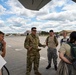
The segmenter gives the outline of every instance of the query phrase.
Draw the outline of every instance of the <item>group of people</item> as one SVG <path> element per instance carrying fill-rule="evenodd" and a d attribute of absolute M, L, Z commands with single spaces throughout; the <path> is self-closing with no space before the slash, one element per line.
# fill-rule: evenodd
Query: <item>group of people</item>
<path fill-rule="evenodd" d="M 61 60 L 58 66 L 57 72 L 56 75 L 76 75 L 76 69 L 74 68 L 76 66 L 76 63 L 75 64 L 73 64 L 74 61 L 76 61 L 76 57 L 75 58 L 73 58 L 74 55 L 72 55 L 72 53 L 74 50 L 75 49 L 76 52 L 76 31 L 73 31 L 70 35 L 68 40 L 68 38 L 67 39 L 65 37 L 66 35 L 65 33 L 63 34 L 64 35 L 64 38 L 63 39 L 64 41 L 63 41 L 64 43 L 62 43 L 59 50 L 59 56 Z M 74 46 L 74 49 L 71 48 Z M 74 54 L 76 54 L 75 52 Z M 62 40 L 61 40 L 62 41 Z M 66 41 L 65 41 L 66 40 Z M 74 59 L 75 59 L 75 60 Z M 74 60 L 74 61 L 73 60 Z M 73 66 L 74 65 L 74 66 Z"/>
<path fill-rule="evenodd" d="M 65 32 L 63 32 L 63 37 L 60 41 L 60 47 L 58 51 L 59 52 L 59 56 L 61 60 L 60 60 L 59 64 L 57 64 L 57 60 L 58 54 L 57 56 L 57 51 L 56 47 L 57 47 L 59 43 L 58 44 L 58 39 L 55 37 L 54 32 L 55 31 L 51 30 L 49 32 L 49 37 L 48 35 L 45 41 L 46 41 L 46 44 L 41 44 L 39 39 L 38 35 L 36 35 L 37 30 L 36 27 L 32 27 L 31 30 L 31 34 L 27 35 L 24 42 L 24 46 L 27 50 L 27 57 L 26 61 L 27 59 L 26 66 L 26 75 L 30 75 L 32 68 L 32 64 L 34 65 L 33 70 L 34 68 L 34 74 L 37 75 L 43 75 L 39 72 L 38 67 L 39 69 L 40 54 L 40 50 L 42 50 L 38 47 L 42 47 L 45 48 L 47 46 L 48 47 L 47 50 L 48 64 L 46 68 L 47 69 L 51 68 L 52 58 L 53 60 L 54 68 L 56 71 L 56 75 L 74 75 L 76 74 L 76 70 L 74 69 L 72 65 L 72 61 L 70 60 L 72 60 L 71 49 L 70 44 L 69 46 L 68 42 L 72 44 L 76 45 L 76 31 L 74 31 L 71 33 L 69 38 L 65 37 L 67 36 L 67 33 Z M 0 31 L 0 55 L 3 57 L 5 57 L 6 51 L 6 42 L 4 40 L 4 33 Z M 1 70 L 0 72 L 1 74 Z"/>
<path fill-rule="evenodd" d="M 70 38 L 65 37 L 67 36 L 67 33 L 65 32 L 63 32 L 63 37 L 60 42 L 60 49 L 58 50 L 60 59 L 62 60 L 60 62 L 57 67 L 57 59 L 58 55 L 57 57 L 57 51 L 56 47 L 58 46 L 58 39 L 55 37 L 54 32 L 55 31 L 51 30 L 49 32 L 49 36 L 47 36 L 46 41 L 46 45 L 43 45 L 41 44 L 39 38 L 36 34 L 37 30 L 36 31 L 36 27 L 32 27 L 31 30 L 31 34 L 28 35 L 25 40 L 24 45 L 24 46 L 27 50 L 27 58 L 26 71 L 26 75 L 30 75 L 32 67 L 32 64 L 34 64 L 34 68 L 33 68 L 34 70 L 34 74 L 37 75 L 42 75 L 39 71 L 39 69 L 38 71 L 39 66 L 40 52 L 39 54 L 40 48 L 39 50 L 38 45 L 40 47 L 44 47 L 45 48 L 47 46 L 48 47 L 47 50 L 48 64 L 46 68 L 47 69 L 49 69 L 51 66 L 52 58 L 53 60 L 54 68 L 57 72 L 56 71 L 56 75 L 75 75 L 76 73 L 76 69 L 75 71 L 73 67 L 72 67 L 72 63 L 65 55 L 66 53 L 67 57 L 68 55 L 70 59 L 71 55 L 70 51 L 71 52 L 70 50 L 71 48 L 69 44 L 68 43 L 68 42 L 76 44 L 76 31 L 74 31 L 70 34 Z M 70 67 L 71 67 L 71 69 L 69 68 Z M 69 65 L 69 67 L 68 66 Z"/>
<path fill-rule="evenodd" d="M 40 48 L 39 50 L 38 46 L 41 47 L 45 47 L 47 44 L 48 48 L 47 50 L 48 62 L 48 66 L 45 68 L 48 69 L 51 67 L 52 58 L 53 58 L 54 66 L 55 70 L 57 70 L 57 52 L 56 48 L 58 45 L 58 41 L 56 37 L 55 38 L 53 30 L 51 30 L 49 31 L 49 35 L 46 39 L 46 45 L 42 45 L 40 42 L 39 38 L 36 34 L 37 30 L 36 31 L 36 27 L 32 27 L 31 30 L 31 34 L 27 36 L 24 43 L 24 47 L 27 49 L 27 63 L 26 67 L 27 65 L 26 70 L 26 75 L 30 75 L 30 74 L 32 67 L 32 63 L 34 63 L 34 71 L 35 75 L 41 75 L 41 74 L 38 70 L 39 65 L 40 53 L 39 54 Z"/>

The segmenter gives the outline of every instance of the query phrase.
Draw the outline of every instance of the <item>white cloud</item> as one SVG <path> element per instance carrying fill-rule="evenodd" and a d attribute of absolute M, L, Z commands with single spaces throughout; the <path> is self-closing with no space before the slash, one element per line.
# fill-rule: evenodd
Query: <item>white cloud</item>
<path fill-rule="evenodd" d="M 22 25 L 25 25 L 29 20 L 30 19 L 26 20 L 24 18 L 18 17 L 12 17 L 8 19 L 7 22 L 12 24 L 13 25 L 17 26 L 16 25 L 19 27 Z"/>
<path fill-rule="evenodd" d="M 3 28 L 5 26 L 4 21 L 0 20 L 0 30 L 2 26 Z"/>
<path fill-rule="evenodd" d="M 25 8 L 23 6 L 18 0 L 14 1 L 16 0 L 8 0 L 7 4 L 9 5 L 10 9 L 8 12 L 9 13 L 18 15 L 23 16 L 29 17 L 33 17 L 34 15 L 32 11 Z"/>
<path fill-rule="evenodd" d="M 32 28 L 30 27 L 36 26 L 38 30 L 49 31 L 51 29 L 53 29 L 55 31 L 67 30 L 76 30 L 76 3 L 75 3 L 70 0 L 53 0 L 46 5 L 38 11 L 35 11 L 24 8 L 19 2 L 18 0 L 9 0 L 7 1 L 5 6 L 0 5 L 0 27 L 2 27 L 2 29 L 1 30 L 7 33 L 8 32 L 26 32 L 24 31 L 29 30 Z M 3 3 L 4 0 L 2 0 Z M 8 7 L 5 7 L 6 6 Z"/>
<path fill-rule="evenodd" d="M 0 6 L 0 15 L 3 15 L 5 13 L 6 9 L 1 5 Z"/>

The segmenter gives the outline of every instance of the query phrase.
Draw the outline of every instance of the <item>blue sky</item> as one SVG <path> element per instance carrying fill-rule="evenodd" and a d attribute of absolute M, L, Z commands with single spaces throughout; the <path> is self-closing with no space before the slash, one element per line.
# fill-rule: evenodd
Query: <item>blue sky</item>
<path fill-rule="evenodd" d="M 18 0 L 0 0 L 0 30 L 6 33 L 24 33 L 26 31 L 32 29 L 30 28 L 34 26 L 37 27 L 38 32 L 39 31 L 50 31 L 48 30 L 52 29 L 57 32 L 58 30 L 58 32 L 64 30 L 76 30 L 76 3 L 71 0 L 53 0 L 51 1 L 46 5 L 38 11 L 35 11 L 27 9 L 22 6 Z"/>

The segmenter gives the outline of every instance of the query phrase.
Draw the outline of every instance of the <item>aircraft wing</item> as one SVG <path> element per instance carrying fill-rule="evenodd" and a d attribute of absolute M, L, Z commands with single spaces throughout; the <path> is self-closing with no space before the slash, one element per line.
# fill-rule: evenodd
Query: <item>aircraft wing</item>
<path fill-rule="evenodd" d="M 52 0 L 19 0 L 19 1 L 25 8 L 33 10 L 38 10 L 42 8 L 44 6 L 49 2 Z"/>
<path fill-rule="evenodd" d="M 76 2 L 76 0 L 71 0 L 75 2 Z"/>

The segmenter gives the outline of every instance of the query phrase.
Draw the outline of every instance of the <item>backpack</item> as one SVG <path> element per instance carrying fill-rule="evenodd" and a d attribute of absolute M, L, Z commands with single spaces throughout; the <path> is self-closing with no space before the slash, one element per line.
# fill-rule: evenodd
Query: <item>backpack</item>
<path fill-rule="evenodd" d="M 73 59 L 72 62 L 73 67 L 76 71 L 76 44 L 68 43 L 71 47 L 71 55 Z"/>
<path fill-rule="evenodd" d="M 76 59 L 76 44 L 73 44 L 68 42 L 69 46 L 70 44 L 71 50 L 71 54 L 74 60 Z"/>
<path fill-rule="evenodd" d="M 56 38 L 56 36 L 54 36 L 54 41 L 56 44 L 56 46 L 58 46 L 58 42 Z M 50 36 L 47 37 L 47 43 L 48 41 L 48 40 Z"/>
<path fill-rule="evenodd" d="M 61 46 L 64 41 L 65 43 L 69 42 L 69 38 L 66 39 L 66 41 L 63 37 L 60 42 Z"/>

